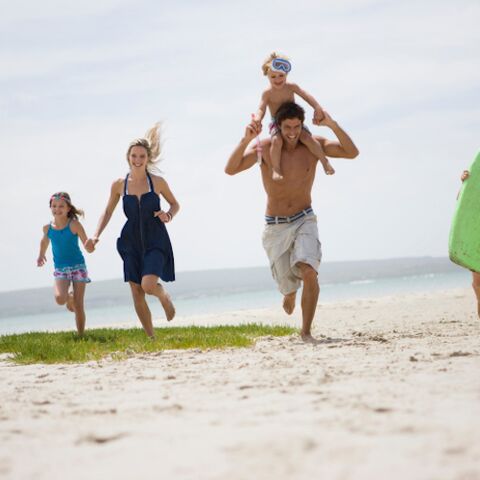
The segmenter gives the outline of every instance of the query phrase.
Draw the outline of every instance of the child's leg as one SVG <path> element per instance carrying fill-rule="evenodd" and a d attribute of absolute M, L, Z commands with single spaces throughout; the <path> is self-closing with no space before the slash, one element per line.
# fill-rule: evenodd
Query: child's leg
<path fill-rule="evenodd" d="M 70 282 L 69 280 L 63 279 L 55 279 L 54 286 L 54 293 L 55 299 L 58 305 L 65 305 L 68 299 L 68 289 Z"/>
<path fill-rule="evenodd" d="M 272 177 L 274 180 L 278 180 L 284 178 L 281 169 L 281 153 L 283 141 L 279 133 L 273 135 L 271 139 L 271 143 L 270 154 L 273 172 Z"/>
<path fill-rule="evenodd" d="M 153 339 L 154 333 L 151 315 L 149 308 L 145 300 L 145 293 L 141 286 L 141 285 L 131 282 L 129 282 L 131 289 L 134 305 L 137 315 L 139 318 L 146 334 Z"/>
<path fill-rule="evenodd" d="M 309 132 L 302 128 L 302 132 L 300 136 L 300 142 L 304 144 L 309 150 L 313 154 L 318 158 L 322 165 L 326 174 L 331 175 L 335 173 L 335 171 L 327 158 L 324 153 L 321 145 Z"/>
<path fill-rule="evenodd" d="M 477 311 L 479 318 L 480 316 L 480 273 L 476 272 L 472 272 L 472 281 L 473 279 L 472 286 L 473 288 L 476 296 L 477 302 Z"/>
<path fill-rule="evenodd" d="M 154 275 L 146 275 L 142 277 L 142 284 L 141 286 L 144 292 L 150 295 L 157 297 L 160 301 L 165 312 L 166 317 L 167 321 L 171 321 L 175 315 L 175 308 L 173 304 L 169 295 L 162 285 L 158 283 L 158 277 Z"/>
<path fill-rule="evenodd" d="M 84 307 L 84 298 L 86 286 L 86 282 L 73 282 L 73 304 L 77 329 L 77 331 L 80 336 L 83 335 L 85 328 L 85 323 L 86 319 Z"/>

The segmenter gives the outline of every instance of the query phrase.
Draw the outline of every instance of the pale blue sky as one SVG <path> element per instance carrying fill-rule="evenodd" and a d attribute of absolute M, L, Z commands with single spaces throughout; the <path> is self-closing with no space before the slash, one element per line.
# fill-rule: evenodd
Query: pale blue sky
<path fill-rule="evenodd" d="M 263 60 L 273 49 L 287 53 L 293 62 L 292 79 L 311 93 L 350 134 L 362 153 L 355 161 L 333 161 L 338 174 L 329 178 L 319 172 L 313 196 L 326 261 L 432 255 L 446 255 L 449 226 L 462 169 L 469 165 L 479 147 L 480 89 L 480 3 L 476 1 L 323 1 L 166 2 L 118 0 L 71 2 L 2 2 L 0 24 L 0 140 L 3 170 L 0 185 L 4 200 L 0 215 L 2 234 L 0 241 L 1 291 L 51 284 L 51 261 L 41 270 L 35 266 L 42 226 L 50 220 L 48 200 L 52 192 L 65 189 L 86 213 L 83 225 L 92 234 L 113 180 L 126 173 L 125 149 L 131 139 L 143 134 L 157 119 L 165 122 L 164 160 L 161 166 L 183 209 L 170 227 L 178 270 L 267 265 L 261 244 L 265 198 L 257 167 L 232 179 L 222 172 L 229 153 L 236 145 L 266 83 L 259 69 Z M 114 244 L 125 218 L 119 207 L 94 254 L 86 258 L 93 279 L 119 278 L 123 269 Z M 328 130 L 314 127 L 314 132 L 331 136 Z M 312 111 L 307 107 L 307 124 L 311 125 Z"/>

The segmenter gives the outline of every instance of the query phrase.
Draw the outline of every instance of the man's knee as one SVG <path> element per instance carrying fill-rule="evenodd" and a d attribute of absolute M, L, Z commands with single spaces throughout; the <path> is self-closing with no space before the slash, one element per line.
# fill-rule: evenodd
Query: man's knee
<path fill-rule="evenodd" d="M 302 279 L 304 283 L 314 283 L 318 284 L 318 275 L 316 270 L 311 266 L 307 264 L 303 263 L 298 263 L 297 265 L 300 271 Z"/>

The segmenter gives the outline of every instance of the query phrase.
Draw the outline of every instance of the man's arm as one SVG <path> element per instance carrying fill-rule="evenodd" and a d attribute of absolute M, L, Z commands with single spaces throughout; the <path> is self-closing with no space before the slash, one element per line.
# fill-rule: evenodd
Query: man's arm
<path fill-rule="evenodd" d="M 332 130 L 339 141 L 330 140 L 323 137 L 315 137 L 322 145 L 325 155 L 334 158 L 343 158 L 352 159 L 358 156 L 359 151 L 350 137 L 331 117 L 325 110 L 324 113 L 324 118 L 320 123 L 320 125 L 326 126 Z"/>
<path fill-rule="evenodd" d="M 255 147 L 247 148 L 252 139 L 260 133 L 261 129 L 253 122 L 246 127 L 244 135 L 240 142 L 230 156 L 225 168 L 225 173 L 229 175 L 234 175 L 250 168 L 257 162 L 257 153 Z"/>

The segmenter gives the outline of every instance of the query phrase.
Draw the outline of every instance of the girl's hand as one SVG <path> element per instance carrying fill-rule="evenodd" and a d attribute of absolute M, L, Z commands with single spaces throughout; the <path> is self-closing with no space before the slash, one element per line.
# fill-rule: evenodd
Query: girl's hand
<path fill-rule="evenodd" d="M 43 255 L 44 256 L 39 256 L 37 259 L 37 265 L 38 267 L 42 267 L 46 262 L 47 260 L 45 256 Z"/>
<path fill-rule="evenodd" d="M 168 223 L 172 220 L 172 216 L 169 212 L 165 212 L 161 210 L 160 211 L 154 212 L 154 217 L 156 217 L 160 219 L 163 223 Z"/>
<path fill-rule="evenodd" d="M 314 110 L 314 114 L 312 122 L 315 125 L 320 125 L 320 124 L 325 117 L 325 112 L 320 108 Z"/>
<path fill-rule="evenodd" d="M 94 238 L 89 238 L 85 243 L 85 248 L 88 253 L 92 253 L 95 249 L 96 242 L 97 244 L 99 240 L 99 238 L 97 237 L 92 237 Z"/>
<path fill-rule="evenodd" d="M 467 179 L 469 178 L 470 172 L 468 170 L 464 170 L 461 176 L 461 181 L 463 182 Z"/>

